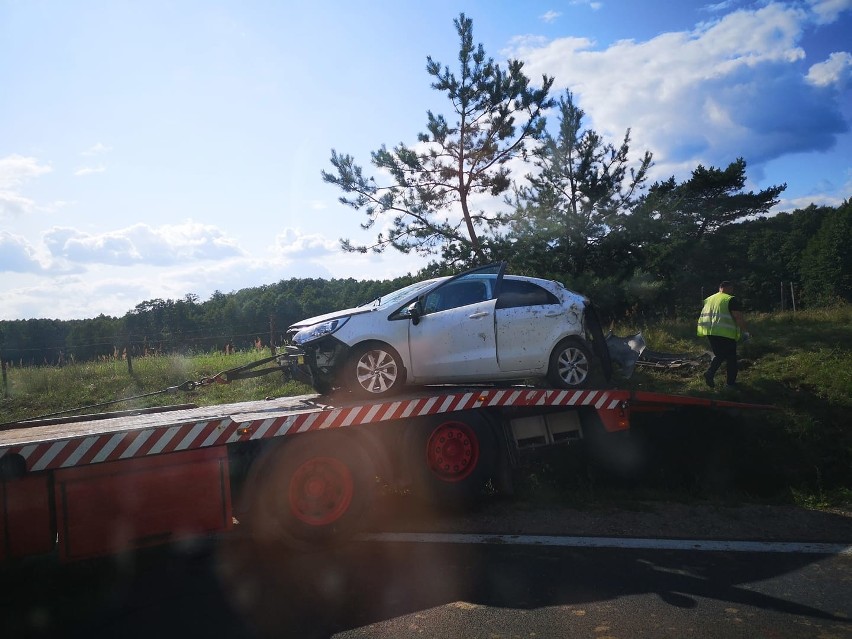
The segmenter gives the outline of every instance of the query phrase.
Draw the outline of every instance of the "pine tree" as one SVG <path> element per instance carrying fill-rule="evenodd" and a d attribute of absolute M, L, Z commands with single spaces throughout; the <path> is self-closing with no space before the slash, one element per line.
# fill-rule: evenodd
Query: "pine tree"
<path fill-rule="evenodd" d="M 554 105 L 548 94 L 554 79 L 543 75 L 541 88 L 532 87 L 520 61 L 508 60 L 506 70 L 487 56 L 482 44 L 473 46 L 473 22 L 462 13 L 454 22 L 460 41 L 458 73 L 427 56 L 426 70 L 433 79 L 431 86 L 446 95 L 454 111 L 452 124 L 445 116 L 427 112 L 427 131 L 418 135 L 418 144 L 412 148 L 401 142 L 391 150 L 384 145 L 370 156 L 376 170 L 390 175 L 391 181 L 381 182 L 373 177 L 367 177 L 352 156 L 332 150 L 331 161 L 334 172 L 322 171 L 323 180 L 340 188 L 346 195 L 340 198 L 341 202 L 367 214 L 362 229 L 371 229 L 381 218 L 392 217 L 388 233 L 379 233 L 373 246 L 354 245 L 347 238 L 340 241 L 346 251 L 380 252 L 390 246 L 406 254 L 413 250 L 423 255 L 440 254 L 451 262 L 476 262 L 486 258 L 482 240 L 506 220 L 504 214 L 475 208 L 477 196 L 498 197 L 510 188 L 509 160 L 527 154 L 529 143 L 541 136 L 544 126 L 543 111 Z"/>

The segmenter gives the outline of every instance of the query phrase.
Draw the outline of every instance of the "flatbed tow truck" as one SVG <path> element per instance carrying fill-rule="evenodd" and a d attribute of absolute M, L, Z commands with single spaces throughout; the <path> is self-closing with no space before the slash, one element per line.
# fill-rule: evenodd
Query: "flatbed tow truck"
<path fill-rule="evenodd" d="M 352 401 L 348 395 L 309 395 L 204 407 L 166 407 L 156 412 L 130 411 L 26 422 L 0 428 L 0 562 L 51 553 L 64 562 L 106 555 L 244 526 L 259 539 L 314 545 L 342 539 L 356 532 L 380 482 L 414 492 L 438 503 L 469 504 L 488 481 L 499 491 L 511 491 L 511 470 L 537 451 L 580 441 L 591 451 L 608 451 L 630 434 L 632 417 L 677 411 L 765 409 L 769 406 L 648 392 L 605 389 L 566 390 L 526 387 L 454 387 L 434 386 L 379 400 Z"/>

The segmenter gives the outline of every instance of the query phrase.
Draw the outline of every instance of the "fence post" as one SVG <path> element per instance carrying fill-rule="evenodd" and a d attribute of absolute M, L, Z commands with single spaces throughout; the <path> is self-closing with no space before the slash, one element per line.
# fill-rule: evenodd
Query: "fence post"
<path fill-rule="evenodd" d="M 8 388 L 7 373 L 7 367 L 6 362 L 4 358 L 0 357 L 0 368 L 2 368 L 2 380 L 3 384 L 4 398 L 9 398 Z"/>
<path fill-rule="evenodd" d="M 126 357 L 129 376 L 133 375 L 132 361 L 132 357 L 131 353 L 132 349 L 132 343 L 130 334 L 128 334 L 126 342 Z"/>
<path fill-rule="evenodd" d="M 270 347 L 272 356 L 276 356 L 276 322 L 274 313 L 269 315 L 270 331 Z"/>
<path fill-rule="evenodd" d="M 793 312 L 796 312 L 796 304 L 793 283 L 791 280 L 790 285 L 791 295 Z"/>

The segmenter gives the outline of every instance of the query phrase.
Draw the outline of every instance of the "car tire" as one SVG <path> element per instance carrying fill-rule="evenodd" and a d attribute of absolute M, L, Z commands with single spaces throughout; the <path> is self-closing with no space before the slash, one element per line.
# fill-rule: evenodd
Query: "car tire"
<path fill-rule="evenodd" d="M 352 351 L 344 370 L 343 383 L 344 387 L 359 398 L 376 398 L 392 394 L 400 389 L 405 381 L 405 370 L 398 354 L 391 346 L 378 342 L 368 342 L 355 347 Z"/>
<path fill-rule="evenodd" d="M 562 340 L 551 353 L 547 377 L 550 384 L 557 388 L 568 389 L 574 389 L 585 388 L 589 383 L 592 371 L 592 356 L 587 346 L 577 338 L 570 337 Z"/>

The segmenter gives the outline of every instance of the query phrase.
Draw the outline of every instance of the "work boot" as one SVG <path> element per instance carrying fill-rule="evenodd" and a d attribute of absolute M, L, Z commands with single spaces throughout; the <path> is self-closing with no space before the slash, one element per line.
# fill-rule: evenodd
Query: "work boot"
<path fill-rule="evenodd" d="M 712 388 L 715 386 L 714 380 L 712 375 L 708 371 L 703 374 L 704 379 L 707 385 Z"/>

